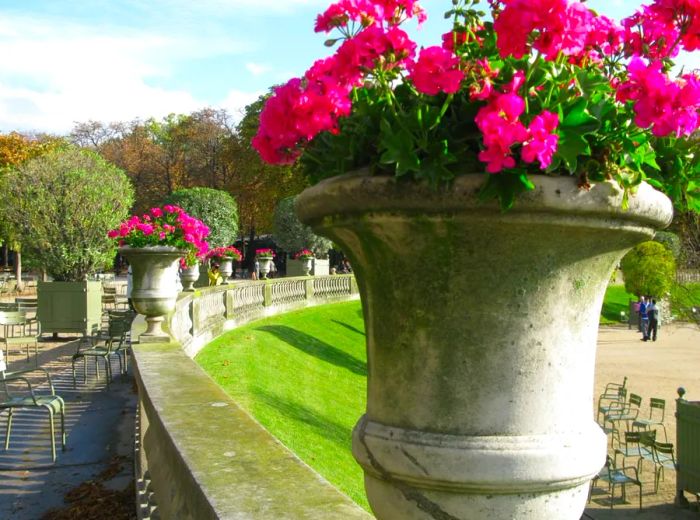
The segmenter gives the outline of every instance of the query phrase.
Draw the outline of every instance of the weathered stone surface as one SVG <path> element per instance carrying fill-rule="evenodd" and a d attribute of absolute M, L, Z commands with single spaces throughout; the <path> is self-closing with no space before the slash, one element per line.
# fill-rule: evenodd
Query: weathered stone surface
<path fill-rule="evenodd" d="M 513 210 L 503 213 L 496 203 L 481 204 L 476 197 L 484 176 L 460 176 L 451 187 L 437 190 L 392 178 L 356 175 L 330 179 L 304 191 L 295 201 L 301 220 L 340 245 L 351 259 L 363 300 L 368 344 L 368 412 L 355 429 L 353 451 L 365 471 L 368 496 L 376 516 L 382 519 L 489 519 L 524 518 L 578 520 L 585 505 L 587 482 L 604 463 L 605 437 L 590 418 L 597 325 L 604 292 L 614 265 L 628 248 L 653 236 L 655 228 L 665 227 L 673 216 L 670 201 L 645 184 L 630 198 L 629 209 L 622 210 L 622 194 L 612 183 L 600 183 L 587 192 L 577 187 L 575 178 L 536 177 L 537 189 L 518 199 Z"/>
<path fill-rule="evenodd" d="M 135 345 L 135 362 L 142 408 L 147 420 L 142 442 L 161 518 L 202 520 L 209 519 L 350 519 L 371 518 L 368 514 L 333 487 L 291 453 L 245 412 L 189 358 L 177 343 Z"/>

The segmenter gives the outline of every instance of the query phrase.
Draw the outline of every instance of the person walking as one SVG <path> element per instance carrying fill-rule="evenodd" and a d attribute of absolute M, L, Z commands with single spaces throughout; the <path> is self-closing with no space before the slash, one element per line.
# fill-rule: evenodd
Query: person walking
<path fill-rule="evenodd" d="M 646 300 L 644 296 L 640 296 L 639 313 L 639 329 L 643 336 L 642 340 L 646 341 L 647 339 L 648 320 L 647 309 L 648 305 Z"/>
<path fill-rule="evenodd" d="M 657 334 L 659 315 L 659 309 L 656 303 L 656 299 L 652 299 L 646 310 L 648 318 L 648 326 L 646 334 L 646 340 L 652 339 L 653 341 L 657 341 Z"/>

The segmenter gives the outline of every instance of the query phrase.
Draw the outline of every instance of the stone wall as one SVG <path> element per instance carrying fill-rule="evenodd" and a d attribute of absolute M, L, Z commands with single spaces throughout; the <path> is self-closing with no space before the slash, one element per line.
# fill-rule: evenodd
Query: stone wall
<path fill-rule="evenodd" d="M 248 281 L 181 294 L 174 314 L 169 321 L 170 330 L 177 342 L 158 344 L 133 344 L 133 358 L 139 394 L 139 423 L 137 429 L 137 491 L 141 504 L 138 518 L 187 519 L 243 518 L 248 519 L 370 519 L 369 515 L 302 462 L 233 401 L 192 359 L 208 342 L 223 333 L 250 321 L 308 306 L 359 298 L 354 278 L 350 276 L 331 276 L 320 278 L 288 278 L 260 281 Z M 145 325 L 140 316 L 135 322 L 131 335 L 136 338 Z"/>

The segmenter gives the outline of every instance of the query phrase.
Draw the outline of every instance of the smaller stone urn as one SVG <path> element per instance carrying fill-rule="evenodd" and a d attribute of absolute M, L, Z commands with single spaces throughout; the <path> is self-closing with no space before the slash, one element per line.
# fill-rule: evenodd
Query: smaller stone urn
<path fill-rule="evenodd" d="M 177 298 L 177 278 L 179 267 L 179 260 L 186 252 L 171 246 L 152 246 L 140 248 L 125 246 L 118 249 L 120 254 L 126 258 L 132 268 L 132 288 L 131 297 L 133 305 L 137 312 L 146 317 L 147 329 L 139 338 L 139 343 L 168 342 L 172 340 L 171 336 L 162 329 L 162 324 L 168 314 L 174 311 Z"/>
<path fill-rule="evenodd" d="M 267 276 L 270 271 L 270 267 L 272 262 L 272 257 L 258 257 L 259 267 L 259 271 L 262 279 L 267 279 Z"/>
<path fill-rule="evenodd" d="M 312 267 L 313 261 L 313 257 L 308 257 L 306 258 L 302 258 L 300 259 L 302 271 L 304 276 L 309 276 Z"/>
<path fill-rule="evenodd" d="M 233 257 L 224 256 L 218 259 L 220 264 L 219 269 L 221 274 L 223 278 L 223 283 L 231 283 L 231 279 L 233 272 Z"/>
<path fill-rule="evenodd" d="M 200 264 L 198 260 L 194 265 L 186 267 L 180 271 L 180 278 L 183 284 L 183 292 L 191 292 L 195 291 L 194 283 L 197 282 L 200 276 Z"/>

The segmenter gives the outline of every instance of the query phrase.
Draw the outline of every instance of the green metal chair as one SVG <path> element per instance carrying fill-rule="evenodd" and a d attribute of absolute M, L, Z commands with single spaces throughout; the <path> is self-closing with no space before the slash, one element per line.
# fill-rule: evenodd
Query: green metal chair
<path fill-rule="evenodd" d="M 639 487 L 639 509 L 642 510 L 642 484 L 638 476 L 638 472 L 637 468 L 633 466 L 618 468 L 615 463 L 614 459 L 607 455 L 606 463 L 604 467 L 592 481 L 588 499 L 590 503 L 592 487 L 596 485 L 597 481 L 601 480 L 608 483 L 608 487 L 610 495 L 610 509 L 612 509 L 614 504 L 615 487 L 621 484 L 622 490 L 622 500 L 626 502 L 626 485 L 631 484 Z"/>
<path fill-rule="evenodd" d="M 604 416 L 609 413 L 615 408 L 621 408 L 621 405 L 617 404 L 626 400 L 627 390 L 626 386 L 627 382 L 627 377 L 624 377 L 622 383 L 608 383 L 605 388 L 604 392 L 599 396 L 597 410 L 598 411 L 596 421 L 603 426 L 601 422 L 601 416 Z"/>
<path fill-rule="evenodd" d="M 625 422 L 626 424 L 626 430 L 630 430 L 630 423 L 637 419 L 643 399 L 639 394 L 629 393 L 629 399 L 625 402 L 613 402 L 622 406 L 620 409 L 617 405 L 611 407 L 611 411 L 604 415 L 603 427 L 604 431 L 614 433 L 619 432 L 618 423 Z M 610 422 L 610 428 L 604 426 Z"/>
<path fill-rule="evenodd" d="M 27 319 L 26 315 L 24 311 L 0 311 L 0 325 L 2 325 L 4 330 L 3 336 L 0 340 L 5 346 L 5 358 L 9 359 L 9 350 L 10 346 L 26 346 L 27 352 L 27 361 L 29 361 L 30 355 L 30 346 L 33 345 L 35 352 L 35 366 L 38 366 L 38 343 L 41 336 L 41 323 L 35 318 Z"/>
<path fill-rule="evenodd" d="M 655 493 L 657 493 L 660 479 L 665 476 L 664 471 L 665 468 L 676 470 L 677 466 L 674 454 L 674 447 L 672 443 L 665 443 L 655 442 L 653 445 L 653 455 L 655 467 Z"/>
<path fill-rule="evenodd" d="M 7 409 L 8 413 L 4 449 L 8 450 L 10 445 L 13 415 L 16 409 L 42 408 L 47 410 L 49 416 L 52 459 L 55 463 L 56 457 L 54 415 L 59 414 L 61 423 L 61 447 L 64 452 L 66 445 L 65 422 L 65 404 L 63 399 L 56 394 L 50 375 L 46 370 L 39 368 L 15 372 L 6 372 L 5 361 L 0 350 L 0 412 Z M 45 377 L 50 390 L 50 395 L 38 393 L 26 375 L 35 372 L 41 372 Z"/>
<path fill-rule="evenodd" d="M 656 430 L 650 430 L 645 432 L 633 431 L 628 431 L 624 432 L 624 442 L 618 438 L 617 447 L 614 447 L 614 461 L 617 466 L 617 457 L 619 454 L 622 458 L 622 466 L 626 466 L 626 459 L 631 458 L 636 459 L 636 467 L 639 474 L 642 472 L 642 464 L 643 460 L 653 461 L 653 444 L 655 440 Z"/>
<path fill-rule="evenodd" d="M 23 311 L 28 314 L 31 312 L 35 315 L 38 307 L 38 299 L 30 297 L 15 297 L 15 303 L 18 311 Z"/>
<path fill-rule="evenodd" d="M 638 418 L 633 422 L 632 427 L 634 429 L 646 430 L 653 426 L 659 426 L 663 429 L 665 442 L 668 442 L 667 432 L 664 424 L 666 401 L 663 399 L 650 397 L 649 417 L 646 419 L 642 418 Z"/>
<path fill-rule="evenodd" d="M 110 357 L 115 354 L 119 358 L 120 373 L 125 373 L 127 369 L 127 350 L 129 341 L 131 322 L 135 314 L 130 311 L 118 311 L 112 310 L 102 314 L 106 319 L 106 324 L 104 329 L 91 336 L 84 337 L 79 344 L 77 352 L 72 357 L 72 371 L 74 387 L 76 386 L 75 365 L 77 361 L 83 359 L 84 375 L 84 381 L 87 382 L 87 358 L 91 357 L 95 360 L 96 374 L 99 379 L 99 360 L 102 359 L 105 365 L 107 383 L 108 387 L 112 378 Z"/>

